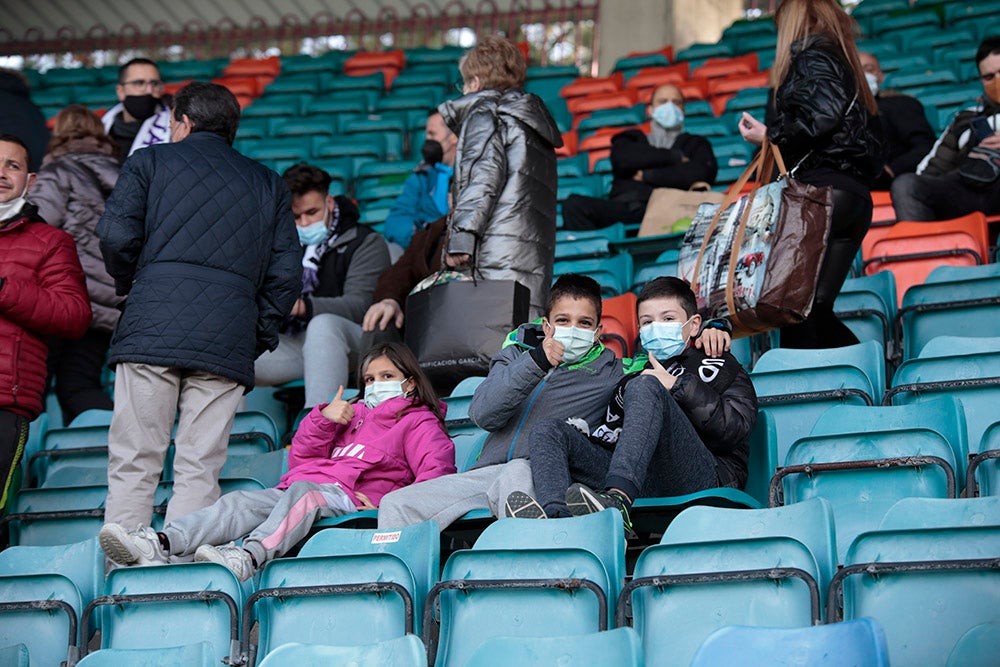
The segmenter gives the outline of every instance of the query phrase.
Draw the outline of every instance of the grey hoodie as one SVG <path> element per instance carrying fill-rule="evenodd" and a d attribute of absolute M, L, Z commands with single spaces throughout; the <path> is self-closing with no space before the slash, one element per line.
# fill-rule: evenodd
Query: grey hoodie
<path fill-rule="evenodd" d="M 544 418 L 582 418 L 589 424 L 599 423 L 604 416 L 613 390 L 624 376 L 623 361 L 602 345 L 595 345 L 581 361 L 575 364 L 543 369 L 530 352 L 541 343 L 543 336 L 540 323 L 528 323 L 521 326 L 509 335 L 504 347 L 492 358 L 488 377 L 477 387 L 469 408 L 469 415 L 476 425 L 491 432 L 473 469 L 506 462 L 514 458 L 527 458 L 528 437 L 534 425 Z"/>
<path fill-rule="evenodd" d="M 561 136 L 543 101 L 535 95 L 512 89 L 502 92 L 486 90 L 444 102 L 438 108 L 445 122 L 458 136 L 453 184 L 454 204 L 450 219 L 449 253 L 471 254 L 477 273 L 486 279 L 517 280 L 530 289 L 531 318 L 542 315 L 551 282 L 555 243 L 557 183 L 555 148 L 562 145 Z"/>

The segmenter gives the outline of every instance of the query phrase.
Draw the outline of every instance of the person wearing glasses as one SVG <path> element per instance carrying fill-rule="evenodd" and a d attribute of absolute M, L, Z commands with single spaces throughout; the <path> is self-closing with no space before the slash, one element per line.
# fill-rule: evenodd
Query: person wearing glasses
<path fill-rule="evenodd" d="M 120 103 L 107 111 L 102 118 L 106 133 L 118 144 L 122 161 L 140 148 L 170 141 L 170 106 L 163 98 L 164 86 L 156 63 L 146 58 L 135 58 L 120 66 L 116 93 Z"/>
<path fill-rule="evenodd" d="M 917 167 L 915 174 L 904 174 L 895 179 L 892 186 L 892 198 L 897 220 L 914 221 L 931 221 L 952 219 L 976 211 L 992 214 L 1000 213 L 1000 181 L 995 176 L 991 183 L 970 179 L 962 173 L 969 160 L 975 160 L 970 154 L 976 147 L 1000 151 L 1000 36 L 985 38 L 978 48 L 975 58 L 984 93 L 979 102 L 958 112 Z"/>

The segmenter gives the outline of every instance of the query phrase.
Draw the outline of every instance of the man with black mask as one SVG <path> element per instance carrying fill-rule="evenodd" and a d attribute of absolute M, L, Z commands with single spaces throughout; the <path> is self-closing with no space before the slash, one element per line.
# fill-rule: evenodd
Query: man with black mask
<path fill-rule="evenodd" d="M 120 103 L 106 112 L 102 119 L 107 133 L 118 144 L 122 160 L 140 148 L 170 141 L 170 108 L 162 99 L 164 87 L 156 62 L 145 58 L 135 58 L 120 67 L 116 92 Z"/>
<path fill-rule="evenodd" d="M 386 218 L 383 233 L 386 239 L 404 249 L 408 246 L 415 232 L 425 229 L 428 225 L 449 211 L 448 195 L 455 157 L 457 137 L 445 124 L 441 115 L 436 110 L 429 113 L 426 123 L 426 140 L 422 148 L 422 161 L 406 180 L 403 191 L 393 204 Z"/>

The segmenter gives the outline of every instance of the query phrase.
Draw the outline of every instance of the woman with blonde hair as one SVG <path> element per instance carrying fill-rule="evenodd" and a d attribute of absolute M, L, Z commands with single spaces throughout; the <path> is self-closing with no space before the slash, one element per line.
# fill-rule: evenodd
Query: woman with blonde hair
<path fill-rule="evenodd" d="M 81 412 L 90 409 L 112 410 L 114 402 L 101 386 L 101 373 L 119 313 L 116 307 L 121 299 L 116 296 L 114 282 L 106 271 L 95 227 L 105 208 L 105 201 L 113 189 L 118 177 L 117 146 L 106 134 L 99 118 L 83 105 L 70 105 L 57 114 L 53 134 L 29 199 L 38 207 L 40 215 L 51 225 L 63 229 L 73 237 L 86 277 L 93 315 L 91 326 L 81 340 L 62 341 L 50 347 L 50 368 L 56 377 L 56 392 L 66 425 Z"/>
<path fill-rule="evenodd" d="M 833 305 L 871 221 L 872 205 L 869 190 L 884 165 L 885 144 L 874 98 L 866 82 L 855 42 L 857 23 L 833 0 L 784 0 L 775 14 L 778 36 L 770 83 L 772 91 L 765 124 L 744 113 L 738 125 L 745 140 L 760 145 L 766 137 L 780 148 L 785 162 L 796 179 L 815 186 L 832 186 L 833 195 L 832 224 L 819 276 L 812 311 L 804 322 L 781 329 L 781 347 L 802 348 L 839 347 L 859 342 L 855 336 L 834 314 Z"/>

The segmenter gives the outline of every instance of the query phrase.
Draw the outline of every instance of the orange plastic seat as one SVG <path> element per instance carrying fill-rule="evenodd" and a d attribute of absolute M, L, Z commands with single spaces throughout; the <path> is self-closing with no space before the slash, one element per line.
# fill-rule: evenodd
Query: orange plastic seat
<path fill-rule="evenodd" d="M 175 95 L 182 88 L 188 84 L 191 83 L 192 79 L 187 79 L 181 82 L 173 83 L 165 83 L 163 88 L 164 94 Z"/>
<path fill-rule="evenodd" d="M 641 69 L 627 81 L 625 85 L 626 89 L 653 90 L 661 85 L 670 84 L 679 84 L 689 79 L 689 64 L 687 61 L 664 67 L 649 67 Z"/>
<path fill-rule="evenodd" d="M 578 136 L 576 131 L 571 130 L 562 134 L 563 146 L 559 148 L 555 149 L 556 157 L 572 157 L 576 155 L 578 151 Z"/>
<path fill-rule="evenodd" d="M 567 105 L 572 98 L 592 95 L 602 93 L 612 93 L 623 89 L 623 74 L 619 72 L 606 77 L 581 77 L 570 83 L 565 85 L 560 91 L 560 95 L 567 100 Z"/>
<path fill-rule="evenodd" d="M 636 342 L 638 338 L 638 324 L 636 314 L 636 295 L 630 291 L 618 296 L 604 299 L 602 303 L 602 341 L 608 348 L 613 350 L 617 357 L 630 357 L 634 354 Z"/>
<path fill-rule="evenodd" d="M 718 117 L 725 109 L 726 104 L 736 93 L 745 88 L 765 87 L 768 83 L 769 73 L 765 72 L 754 73 L 730 76 L 722 78 L 711 79 L 707 81 L 707 89 L 713 111 Z"/>
<path fill-rule="evenodd" d="M 758 72 L 758 58 L 756 53 L 750 53 L 741 56 L 730 58 L 711 58 L 691 72 L 690 79 L 711 79 L 725 77 L 738 76 Z"/>
<path fill-rule="evenodd" d="M 708 99 L 708 81 L 703 79 L 699 79 L 679 83 L 677 85 L 683 96 L 686 101 L 695 100 L 704 100 Z M 648 98 L 642 101 L 649 102 Z M 650 99 L 652 92 L 650 90 Z"/>
<path fill-rule="evenodd" d="M 952 220 L 933 222 L 899 222 L 891 226 L 876 228 L 876 235 L 869 231 L 862 243 L 862 255 L 865 275 L 870 275 L 882 270 L 891 270 L 896 278 L 898 299 L 900 307 L 906 291 L 909 287 L 923 283 L 930 272 L 940 266 L 971 266 L 988 262 L 988 229 L 985 215 L 979 211 Z"/>
<path fill-rule="evenodd" d="M 896 220 L 896 215 L 891 197 L 890 191 L 872 191 L 871 195 L 873 206 L 873 212 L 872 219 L 873 227 L 877 223 L 894 223 Z"/>
<path fill-rule="evenodd" d="M 597 93 L 585 96 L 571 98 L 566 101 L 568 110 L 576 117 L 600 109 L 627 108 L 637 105 L 637 96 L 635 90 L 621 90 L 608 93 Z"/>
<path fill-rule="evenodd" d="M 220 77 L 211 81 L 225 87 L 238 97 L 243 96 L 247 96 L 252 99 L 260 96 L 267 82 L 261 79 L 266 79 L 266 77 L 250 76 L 242 76 L 238 77 Z"/>
<path fill-rule="evenodd" d="M 281 69 L 281 62 L 279 57 L 275 56 L 267 58 L 241 58 L 232 60 L 223 71 L 223 76 L 227 77 L 250 76 L 269 76 L 273 78 L 279 74 Z"/>
<path fill-rule="evenodd" d="M 628 53 L 624 58 L 631 58 L 652 55 L 663 55 L 667 60 L 672 62 L 674 59 L 674 53 L 672 45 L 669 44 L 660 49 L 648 51 L 637 51 Z"/>
<path fill-rule="evenodd" d="M 372 74 L 376 72 L 383 72 L 386 88 L 391 88 L 392 82 L 405 65 L 405 54 L 401 49 L 381 52 L 362 52 L 348 58 L 344 63 L 344 74 L 351 76 L 362 76 Z"/>

